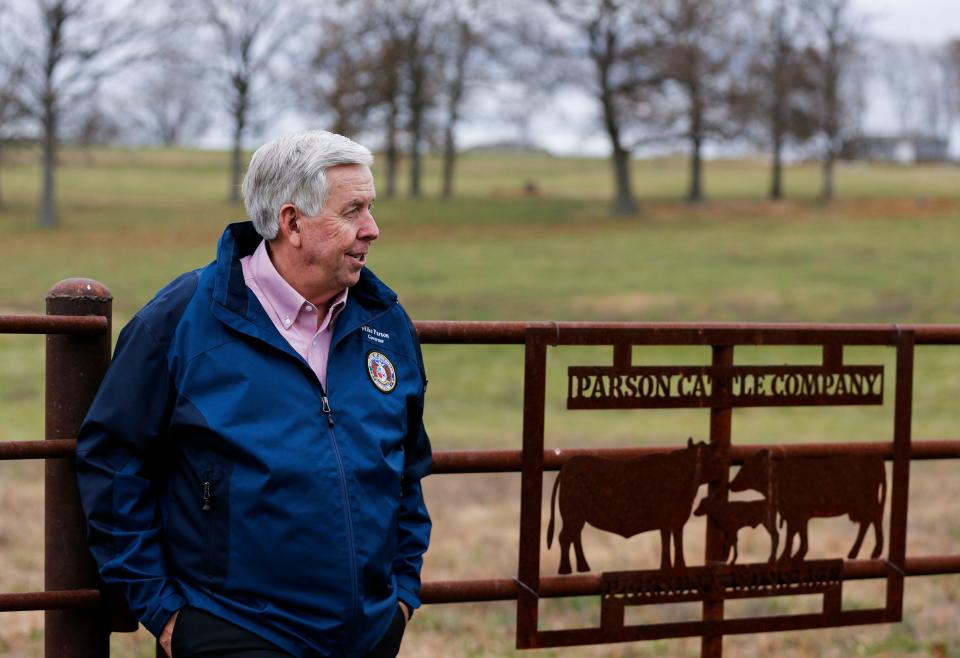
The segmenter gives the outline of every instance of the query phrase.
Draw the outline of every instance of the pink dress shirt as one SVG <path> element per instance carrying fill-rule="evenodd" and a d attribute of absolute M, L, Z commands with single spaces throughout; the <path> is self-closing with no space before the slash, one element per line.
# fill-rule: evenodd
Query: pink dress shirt
<path fill-rule="evenodd" d="M 348 292 L 346 288 L 332 299 L 325 315 L 320 318 L 320 311 L 293 288 L 278 272 L 270 259 L 265 240 L 262 241 L 253 254 L 240 260 L 246 286 L 253 291 L 280 334 L 304 359 L 315 373 L 322 386 L 326 390 L 328 357 L 336 319 L 345 306 Z"/>

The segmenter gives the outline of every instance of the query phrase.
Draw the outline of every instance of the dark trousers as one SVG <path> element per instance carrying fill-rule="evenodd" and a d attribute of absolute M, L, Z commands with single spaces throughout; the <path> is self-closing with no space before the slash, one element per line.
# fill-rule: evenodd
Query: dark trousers
<path fill-rule="evenodd" d="M 291 656 L 266 640 L 236 625 L 197 608 L 186 607 L 181 609 L 175 624 L 171 645 L 173 658 L 291 658 Z M 403 614 L 399 606 L 387 632 L 366 658 L 393 658 L 398 654 L 405 626 Z"/>

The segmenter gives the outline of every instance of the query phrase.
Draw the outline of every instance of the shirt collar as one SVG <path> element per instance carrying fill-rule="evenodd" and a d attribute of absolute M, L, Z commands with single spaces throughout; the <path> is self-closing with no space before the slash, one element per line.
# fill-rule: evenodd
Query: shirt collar
<path fill-rule="evenodd" d="M 266 240 L 260 242 L 249 261 L 249 278 L 254 279 L 271 308 L 266 310 L 273 313 L 281 326 L 288 330 L 294 326 L 301 312 L 311 312 L 316 308 L 290 285 L 279 273 L 269 257 Z M 322 322 L 318 321 L 318 331 L 326 328 L 342 310 L 346 303 L 348 289 L 346 288 L 331 299 L 328 311 Z"/>

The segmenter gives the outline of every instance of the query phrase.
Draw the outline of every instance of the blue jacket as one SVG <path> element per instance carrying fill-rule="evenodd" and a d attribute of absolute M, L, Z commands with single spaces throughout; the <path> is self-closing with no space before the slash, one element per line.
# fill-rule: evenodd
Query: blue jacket
<path fill-rule="evenodd" d="M 418 482 L 430 471 L 431 449 L 422 421 L 425 376 L 416 332 L 394 293 L 365 268 L 336 324 L 328 364 L 328 391 L 324 391 L 310 367 L 278 332 L 243 278 L 239 259 L 253 252 L 260 239 L 249 222 L 229 225 L 219 243 L 216 262 L 179 277 L 158 293 L 121 331 L 112 364 L 78 435 L 77 470 L 90 547 L 105 582 L 122 584 L 134 613 L 157 636 L 172 613 L 189 603 L 255 632 L 298 657 L 363 655 L 386 633 L 400 598 L 412 608 L 419 606 L 419 574 L 431 527 Z"/>

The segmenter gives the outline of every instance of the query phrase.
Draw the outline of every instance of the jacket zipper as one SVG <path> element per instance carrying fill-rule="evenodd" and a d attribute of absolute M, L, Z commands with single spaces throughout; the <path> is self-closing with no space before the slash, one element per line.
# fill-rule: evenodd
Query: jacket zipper
<path fill-rule="evenodd" d="M 337 463 L 344 502 L 344 508 L 352 585 L 352 614 L 355 618 L 359 613 L 359 585 L 357 573 L 356 551 L 348 489 L 344 464 L 334 430 L 335 423 L 331 406 L 324 387 L 321 386 L 322 411 L 326 416 L 330 441 Z M 350 334 L 358 330 L 360 325 L 346 332 L 329 348 L 330 356 L 341 341 Z M 390 308 L 367 319 L 366 322 L 370 322 L 389 312 Z M 328 355 L 328 365 L 330 359 Z"/>
<path fill-rule="evenodd" d="M 329 404 L 328 398 L 324 394 L 322 397 L 322 411 L 326 414 L 327 418 L 327 422 L 329 427 L 333 427 L 334 423 L 332 415 L 332 411 Z"/>
<path fill-rule="evenodd" d="M 206 478 L 202 486 L 202 511 L 207 512 L 211 511 L 212 489 L 212 483 Z"/>
<path fill-rule="evenodd" d="M 359 584 L 357 574 L 356 552 L 352 521 L 352 517 L 344 464 L 334 430 L 334 424 L 333 413 L 326 395 L 322 390 L 322 409 L 327 418 L 328 432 L 331 444 L 337 463 L 344 504 L 344 510 L 352 587 L 352 598 L 351 603 L 353 617 L 359 613 Z"/>

